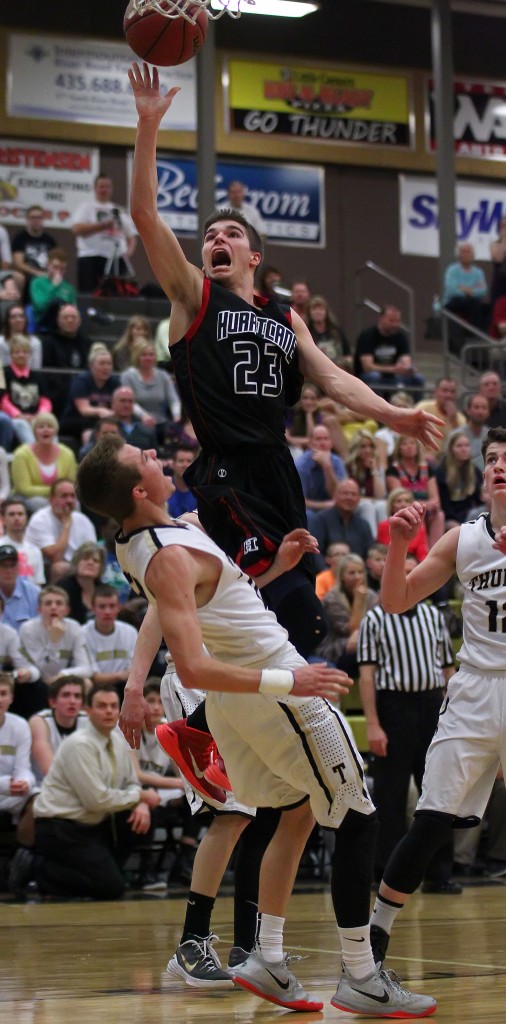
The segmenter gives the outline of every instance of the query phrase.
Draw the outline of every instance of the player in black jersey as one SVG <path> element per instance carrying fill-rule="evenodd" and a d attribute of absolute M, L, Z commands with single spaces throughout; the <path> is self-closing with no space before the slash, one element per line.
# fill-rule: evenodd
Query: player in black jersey
<path fill-rule="evenodd" d="M 296 402 L 303 377 L 309 379 L 337 402 L 346 394 L 346 406 L 386 423 L 399 433 L 416 435 L 429 447 L 436 447 L 438 418 L 417 410 L 393 408 L 358 379 L 338 368 L 318 349 L 302 319 L 293 311 L 286 315 L 277 303 L 254 294 L 254 274 L 262 259 L 262 240 L 241 215 L 231 211 L 215 211 L 206 224 L 202 251 L 203 271 L 189 263 L 172 231 L 157 213 L 156 141 L 158 128 L 178 89 L 161 94 L 157 70 L 134 64 L 129 74 L 139 117 L 132 181 L 131 212 L 157 278 L 172 303 L 169 344 L 179 390 L 203 451 L 184 477 L 198 498 L 199 517 L 208 534 L 251 575 L 259 575 L 269 566 L 285 533 L 307 523 L 300 481 L 284 438 L 285 407 Z M 309 566 L 301 567 L 263 592 L 301 654 L 310 654 L 321 637 L 321 608 L 316 600 Z"/>

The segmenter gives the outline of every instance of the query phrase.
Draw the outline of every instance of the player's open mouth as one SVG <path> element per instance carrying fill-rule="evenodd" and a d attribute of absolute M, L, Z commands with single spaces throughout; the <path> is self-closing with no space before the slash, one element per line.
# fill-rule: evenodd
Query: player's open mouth
<path fill-rule="evenodd" d="M 212 252 L 212 267 L 214 268 L 220 266 L 230 266 L 231 262 L 230 257 L 226 250 L 221 249 L 217 249 Z"/>

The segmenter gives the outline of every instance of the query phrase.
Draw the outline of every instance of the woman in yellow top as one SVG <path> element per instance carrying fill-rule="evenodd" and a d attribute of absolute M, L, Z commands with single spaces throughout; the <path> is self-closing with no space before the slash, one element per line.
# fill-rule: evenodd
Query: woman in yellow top
<path fill-rule="evenodd" d="M 58 421 L 51 413 L 44 412 L 39 414 L 33 419 L 32 424 L 35 440 L 34 444 L 23 444 L 16 449 L 10 466 L 13 492 L 24 498 L 29 512 L 34 512 L 48 503 L 51 484 L 57 479 L 64 478 L 75 480 L 77 469 L 76 459 L 73 450 L 57 441 Z"/>

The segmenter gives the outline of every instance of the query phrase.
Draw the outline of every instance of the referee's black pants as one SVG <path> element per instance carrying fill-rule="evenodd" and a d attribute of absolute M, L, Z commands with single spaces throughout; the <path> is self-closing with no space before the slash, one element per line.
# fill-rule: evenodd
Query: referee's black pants
<path fill-rule="evenodd" d="M 374 757 L 372 764 L 372 774 L 374 782 L 374 799 L 379 821 L 379 828 L 376 851 L 375 875 L 376 881 L 380 881 L 385 867 L 394 848 L 407 831 L 407 802 L 411 775 L 420 792 L 424 770 L 426 754 L 436 728 L 443 696 L 443 688 L 413 693 L 395 691 L 376 691 L 376 705 L 380 724 L 388 738 L 387 757 Z M 448 881 L 451 874 L 453 851 L 442 847 L 434 857 L 426 872 L 426 879 L 436 882 Z"/>
<path fill-rule="evenodd" d="M 125 889 L 125 880 L 121 869 L 130 854 L 143 838 L 133 832 L 127 820 L 132 811 L 128 810 L 109 816 L 97 825 L 88 825 L 62 818 L 36 818 L 35 829 L 35 874 L 37 883 L 42 894 L 88 897 L 100 900 L 120 899 Z"/>

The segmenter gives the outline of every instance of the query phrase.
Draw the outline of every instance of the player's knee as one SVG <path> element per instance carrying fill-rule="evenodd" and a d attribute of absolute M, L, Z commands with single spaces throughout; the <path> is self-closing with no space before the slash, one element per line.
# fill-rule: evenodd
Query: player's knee
<path fill-rule="evenodd" d="M 374 840 L 378 829 L 378 820 L 376 810 L 369 814 L 362 813 L 353 809 L 349 809 L 338 829 L 336 831 L 336 841 L 339 836 L 339 842 L 348 842 L 350 838 L 356 837 L 362 840 L 362 837 L 367 837 L 367 841 Z"/>
<path fill-rule="evenodd" d="M 334 867 L 341 872 L 345 870 L 351 872 L 356 878 L 365 881 L 372 880 L 373 865 L 376 839 L 378 828 L 378 820 L 376 812 L 367 815 L 351 809 L 350 808 L 338 829 L 335 830 Z"/>
<path fill-rule="evenodd" d="M 309 835 L 315 824 L 315 819 L 311 809 L 310 800 L 306 798 L 298 804 L 287 808 L 283 808 L 280 821 L 280 828 L 287 832 L 291 831 L 295 834 L 299 835 L 304 834 Z"/>
<path fill-rule="evenodd" d="M 384 873 L 384 882 L 390 888 L 402 893 L 413 893 L 421 882 L 427 866 L 438 849 L 451 840 L 453 816 L 424 810 L 416 815 L 408 832 L 397 846 L 391 856 Z"/>
<path fill-rule="evenodd" d="M 233 813 L 226 813 L 220 814 L 218 813 L 211 824 L 209 831 L 214 837 L 219 839 L 225 837 L 238 839 L 250 823 L 251 819 L 239 814 Z"/>

